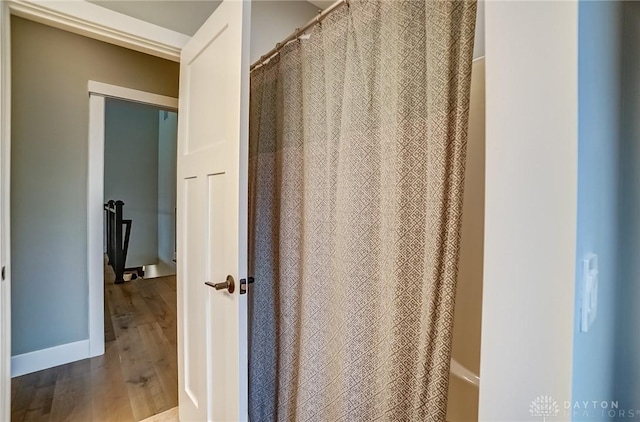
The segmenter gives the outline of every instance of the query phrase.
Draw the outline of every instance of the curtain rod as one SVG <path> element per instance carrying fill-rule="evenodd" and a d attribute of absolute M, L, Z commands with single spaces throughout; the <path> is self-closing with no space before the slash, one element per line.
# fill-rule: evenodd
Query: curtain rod
<path fill-rule="evenodd" d="M 287 44 L 291 41 L 298 38 L 301 35 L 307 30 L 313 26 L 319 23 L 342 4 L 349 5 L 349 0 L 339 0 L 324 10 L 319 12 L 317 16 L 301 28 L 297 28 L 294 32 L 281 42 L 276 44 L 276 46 L 251 65 L 250 71 L 252 71 L 259 67 L 274 56 Z"/>

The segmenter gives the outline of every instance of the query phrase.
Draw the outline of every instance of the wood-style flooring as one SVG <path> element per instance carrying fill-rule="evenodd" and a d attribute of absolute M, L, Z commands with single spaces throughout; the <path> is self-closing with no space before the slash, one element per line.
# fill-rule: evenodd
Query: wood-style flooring
<path fill-rule="evenodd" d="M 140 279 L 118 285 L 113 284 L 113 274 L 108 267 L 105 272 L 105 355 L 76 362 L 18 377 L 12 380 L 12 421 L 89 422 L 113 421 L 118 422 L 139 421 L 177 406 L 178 387 L 177 374 L 176 319 L 176 285 L 175 276 L 150 279 Z"/>

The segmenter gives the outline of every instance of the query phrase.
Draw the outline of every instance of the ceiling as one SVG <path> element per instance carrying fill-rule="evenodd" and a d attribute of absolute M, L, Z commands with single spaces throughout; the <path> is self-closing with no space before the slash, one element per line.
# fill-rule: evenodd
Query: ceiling
<path fill-rule="evenodd" d="M 115 0 L 86 0 L 90 2 L 115 11 L 182 33 L 188 35 L 193 35 L 196 31 L 206 20 L 222 1 L 202 0 L 135 0 L 131 1 Z"/>
<path fill-rule="evenodd" d="M 307 0 L 311 3 L 317 7 L 321 9 L 324 9 L 330 6 L 334 3 L 335 3 L 335 0 Z"/>

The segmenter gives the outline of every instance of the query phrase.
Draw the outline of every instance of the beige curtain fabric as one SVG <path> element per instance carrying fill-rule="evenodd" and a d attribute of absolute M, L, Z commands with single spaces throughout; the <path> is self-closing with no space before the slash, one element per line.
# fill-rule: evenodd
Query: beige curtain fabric
<path fill-rule="evenodd" d="M 460 228 L 476 2 L 424 1 L 351 1 L 349 6 L 342 6 L 312 30 L 310 37 L 288 44 L 278 56 L 252 73 L 250 135 L 250 271 L 255 278 L 250 295 L 250 417 L 252 421 L 444 421 L 446 408 Z"/>

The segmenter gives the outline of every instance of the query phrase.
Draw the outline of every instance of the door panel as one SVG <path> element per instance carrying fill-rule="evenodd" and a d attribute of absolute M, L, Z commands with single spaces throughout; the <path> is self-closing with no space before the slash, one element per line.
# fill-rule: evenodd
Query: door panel
<path fill-rule="evenodd" d="M 233 381 L 239 377 L 234 374 L 237 356 L 227 353 L 224 342 L 237 343 L 237 310 L 232 295 L 219 293 L 212 289 L 208 289 L 208 307 L 216 323 L 210 325 L 208 334 L 209 348 L 208 377 L 211 388 L 211 396 L 224 402 L 234 402 L 237 389 L 237 384 Z M 219 240 L 228 239 L 234 234 L 228 232 L 228 228 L 233 222 L 233 216 L 229 215 L 227 210 L 234 207 L 228 207 L 228 178 L 226 174 L 220 173 L 208 176 L 208 225 L 209 229 L 208 238 L 208 260 L 207 267 L 210 280 L 220 282 L 224 280 L 229 272 L 225 272 L 226 263 L 231 260 L 229 248 Z M 226 420 L 227 413 L 223 407 L 212 406 L 210 410 L 213 420 Z M 228 380 L 224 383 L 216 381 L 220 379 Z"/>
<path fill-rule="evenodd" d="M 227 128 L 225 122 L 234 117 L 232 109 L 218 107 L 209 99 L 214 98 L 228 98 L 232 93 L 232 87 L 225 83 L 227 78 L 221 66 L 211 65 L 220 61 L 218 57 L 224 57 L 224 53 L 218 42 L 228 42 L 228 26 L 213 40 L 212 45 L 195 58 L 188 66 L 189 80 L 198 80 L 197 86 L 188 93 L 193 97 L 192 101 L 200 106 L 193 110 L 189 118 L 190 129 L 197 133 L 207 133 L 206 137 L 195 136 L 187 138 L 187 153 L 195 152 L 213 146 L 215 142 L 227 140 L 229 135 L 224 132 Z"/>
<path fill-rule="evenodd" d="M 203 293 L 203 287 L 196 284 L 186 282 L 182 284 L 183 289 L 182 306 L 185 311 L 183 315 L 184 339 L 183 345 L 184 357 L 184 389 L 194 408 L 199 408 L 201 403 L 206 403 L 206 377 L 202 368 L 206 365 L 205 356 L 206 351 L 202 341 L 205 328 L 205 319 L 199 316 L 204 315 L 205 303 L 199 299 Z M 182 280 L 197 280 L 202 279 L 201 251 L 205 240 L 201 230 L 202 222 L 198 215 L 200 210 L 198 204 L 201 196 L 198 187 L 199 181 L 197 177 L 188 177 L 183 180 L 184 203 L 183 224 L 185 240 L 183 244 L 185 248 L 191 248 L 191 250 L 183 250 L 181 254 L 184 260 L 184 267 Z"/>
<path fill-rule="evenodd" d="M 246 256 L 248 105 L 248 37 L 250 2 L 227 0 L 222 3 L 183 49 L 181 59 L 180 105 L 178 151 L 178 302 L 181 307 L 178 311 L 179 391 L 180 418 L 184 421 L 225 420 L 247 420 L 247 404 L 246 297 L 239 295 L 239 279 L 246 277 Z M 235 279 L 235 291 L 217 290 L 204 284 L 224 282 L 228 274 Z"/>

